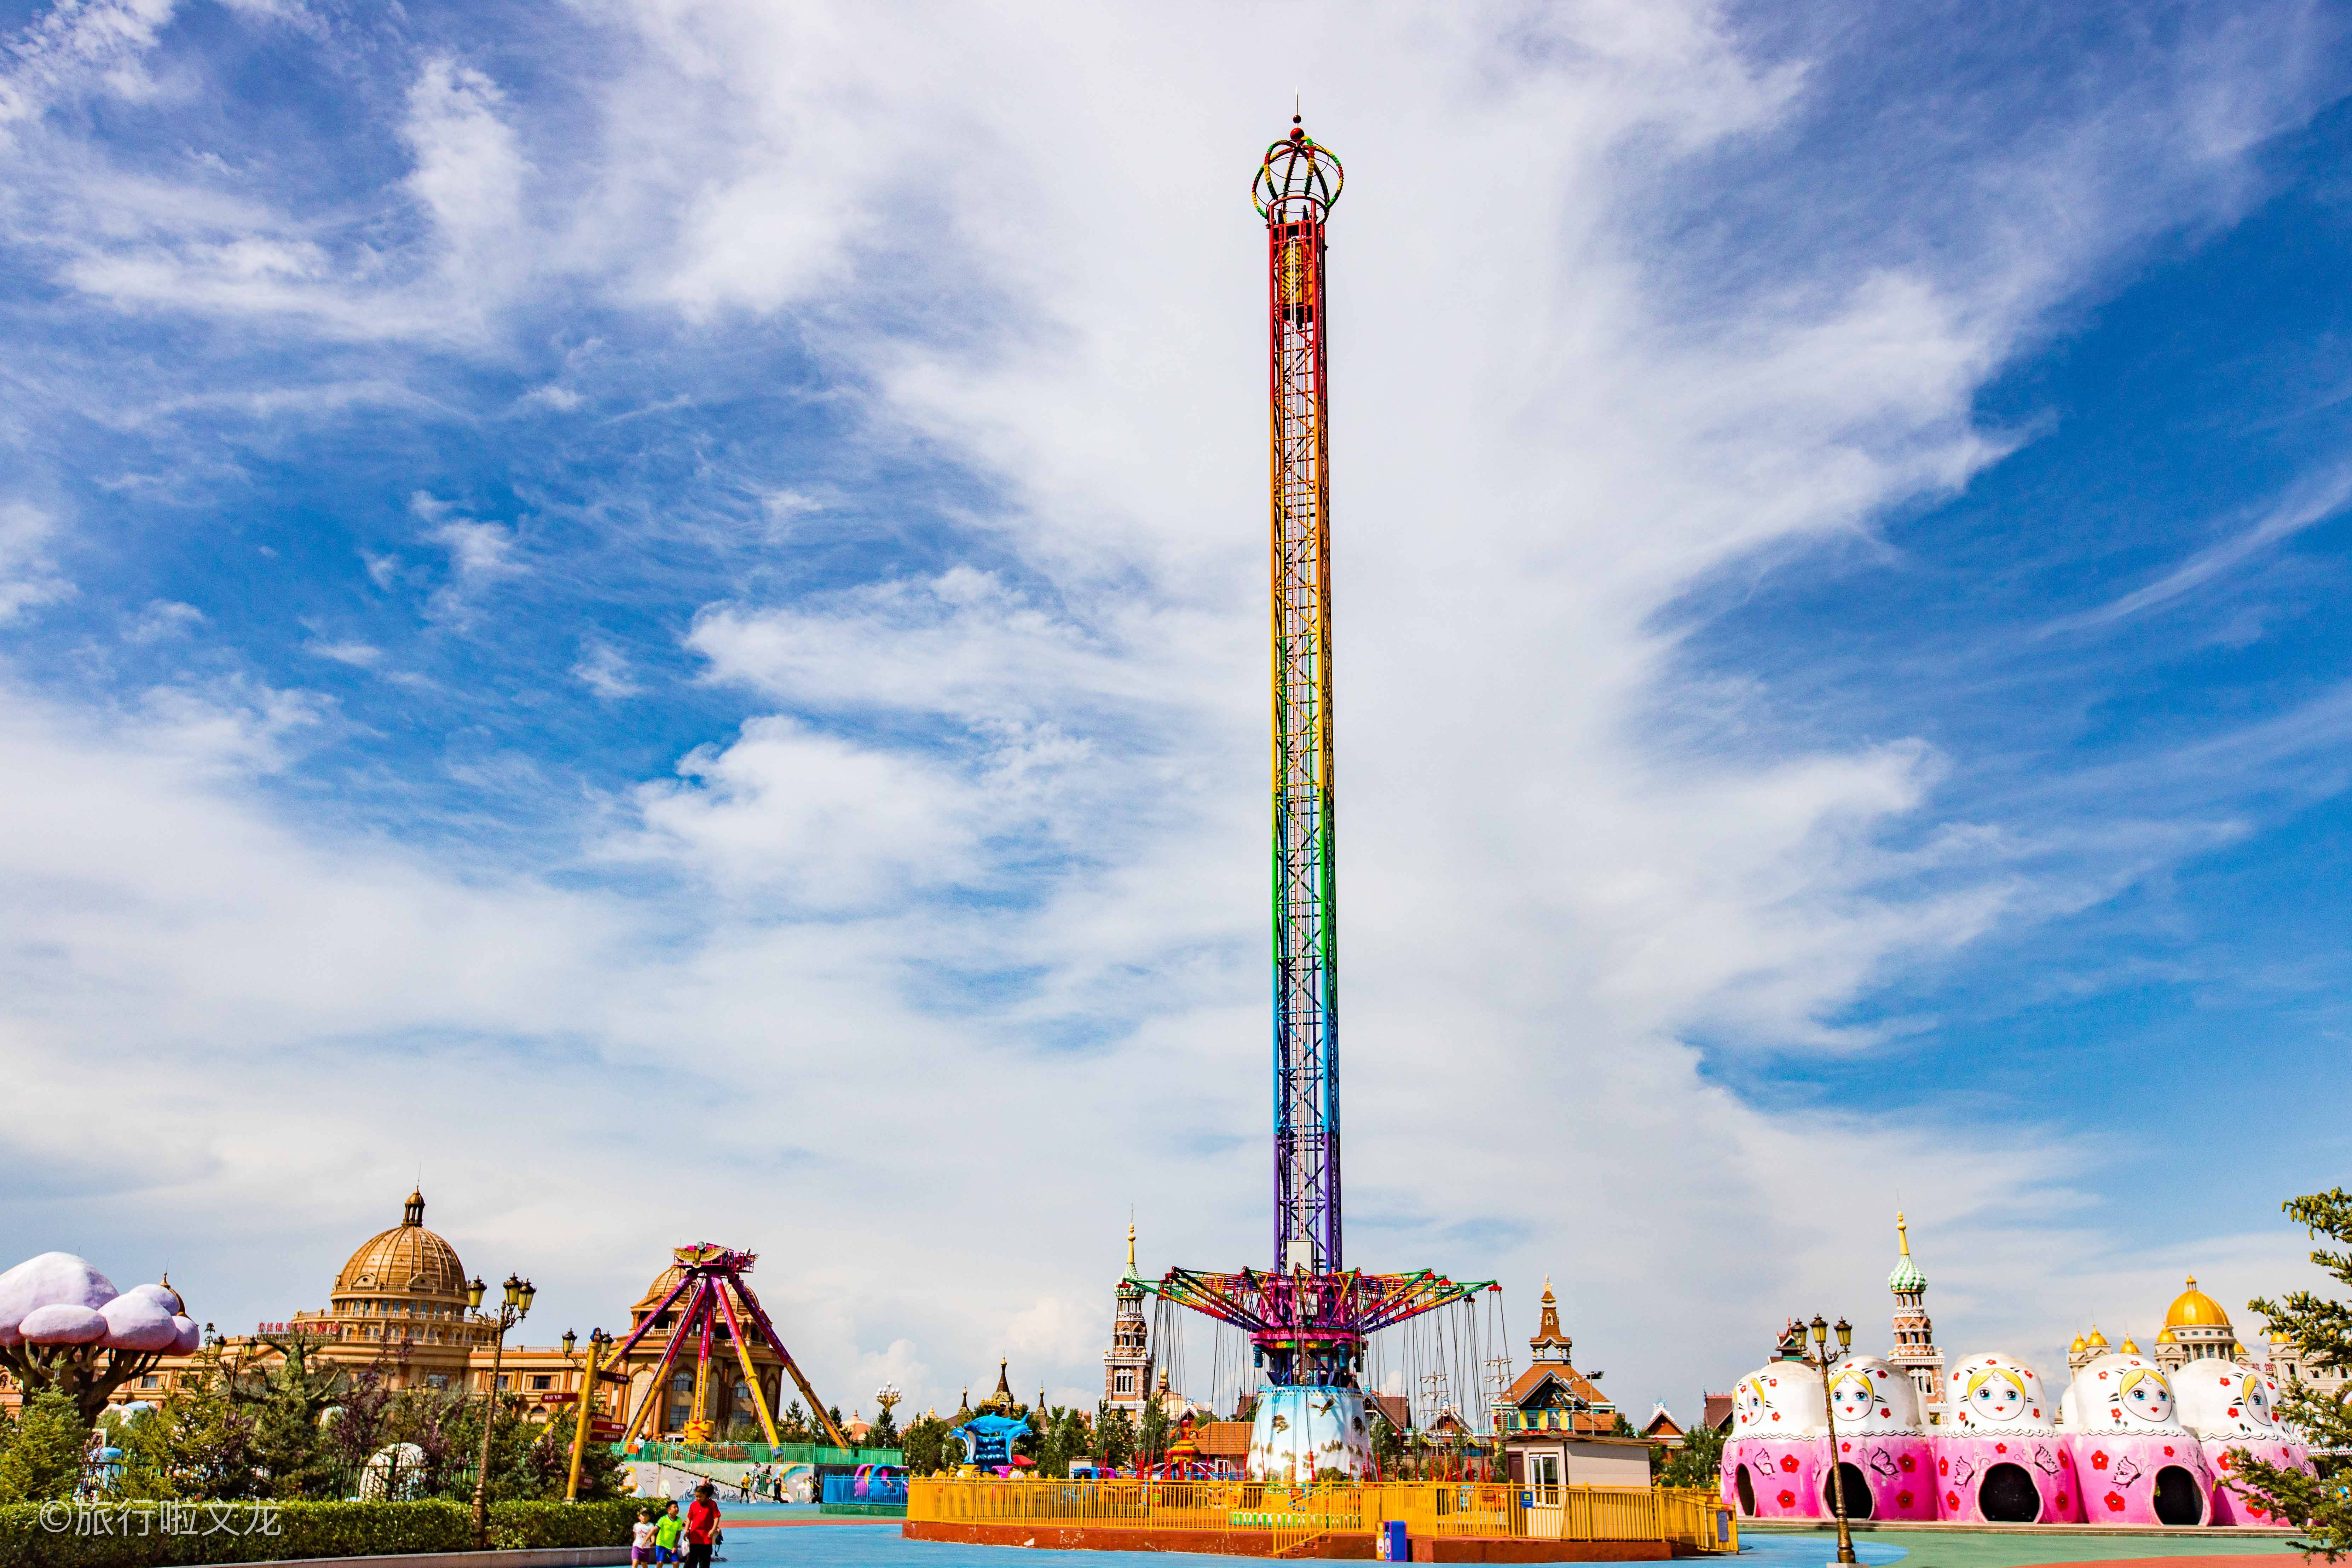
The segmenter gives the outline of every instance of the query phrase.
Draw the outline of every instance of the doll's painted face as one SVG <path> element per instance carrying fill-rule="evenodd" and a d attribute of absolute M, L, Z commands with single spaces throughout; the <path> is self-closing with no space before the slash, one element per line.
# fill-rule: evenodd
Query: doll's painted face
<path fill-rule="evenodd" d="M 1866 1372 L 1858 1370 L 1847 1374 L 1832 1386 L 1831 1398 L 1832 1405 L 1838 1421 L 1858 1424 L 1870 1416 L 1877 1404 L 1877 1396 Z"/>
<path fill-rule="evenodd" d="M 2121 1411 L 2126 1417 L 2151 1425 L 2164 1424 L 2170 1419 L 2173 1409 L 2173 1397 L 2170 1389 L 2158 1372 L 2151 1367 L 2136 1367 L 2123 1373 L 2123 1384 L 2118 1395 Z"/>
<path fill-rule="evenodd" d="M 1741 1381 L 1735 1393 L 1736 1426 L 1741 1429 L 1752 1429 L 1761 1423 L 1764 1408 L 1764 1402 L 1754 1377 Z"/>
<path fill-rule="evenodd" d="M 2249 1373 L 2244 1378 L 2243 1405 L 2247 1416 L 2256 1425 L 2270 1426 L 2274 1424 L 2273 1397 L 2268 1378 L 2263 1374 Z"/>
<path fill-rule="evenodd" d="M 1968 1396 L 1968 1409 L 1972 1419 L 1986 1426 L 2003 1426 L 2016 1424 L 2028 1405 L 2027 1394 L 2021 1382 L 2006 1368 L 1993 1368 L 1974 1381 Z"/>

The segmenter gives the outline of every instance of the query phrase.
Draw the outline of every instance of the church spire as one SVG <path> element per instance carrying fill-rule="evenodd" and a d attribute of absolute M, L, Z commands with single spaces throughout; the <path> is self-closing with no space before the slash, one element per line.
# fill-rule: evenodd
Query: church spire
<path fill-rule="evenodd" d="M 1902 1212 L 1897 1212 L 1899 1255 L 1897 1264 L 1888 1278 L 1889 1289 L 1898 1296 L 1915 1295 L 1925 1290 L 1927 1282 L 1913 1258 L 1908 1244 L 1906 1218 Z"/>
<path fill-rule="evenodd" d="M 1540 1302 L 1540 1320 L 1538 1331 L 1529 1341 L 1532 1358 L 1535 1362 L 1571 1363 L 1572 1341 L 1560 1325 L 1557 1300 L 1550 1279 L 1547 1277 Z"/>

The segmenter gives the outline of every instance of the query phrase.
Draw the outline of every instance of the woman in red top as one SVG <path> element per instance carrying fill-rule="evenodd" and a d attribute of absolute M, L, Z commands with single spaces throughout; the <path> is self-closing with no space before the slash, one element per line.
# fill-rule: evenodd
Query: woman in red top
<path fill-rule="evenodd" d="M 707 1481 L 696 1488 L 694 1501 L 687 1512 L 684 1538 L 687 1545 L 686 1563 L 688 1568 L 709 1568 L 720 1519 L 720 1511 L 715 1500 L 715 1489 Z"/>

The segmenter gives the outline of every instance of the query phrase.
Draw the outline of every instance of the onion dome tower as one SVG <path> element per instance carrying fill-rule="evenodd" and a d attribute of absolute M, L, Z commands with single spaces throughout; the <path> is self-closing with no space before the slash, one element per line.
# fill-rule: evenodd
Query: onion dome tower
<path fill-rule="evenodd" d="M 1922 1420 L 1932 1425 L 1941 1421 L 1945 1358 L 1934 1341 L 1932 1321 L 1923 1303 L 1928 1282 L 1913 1258 L 1909 1247 L 1906 1215 L 1897 1211 L 1899 1258 L 1887 1280 L 1895 1303 L 1892 1321 L 1893 1346 L 1885 1361 L 1909 1379 L 1916 1389 Z"/>

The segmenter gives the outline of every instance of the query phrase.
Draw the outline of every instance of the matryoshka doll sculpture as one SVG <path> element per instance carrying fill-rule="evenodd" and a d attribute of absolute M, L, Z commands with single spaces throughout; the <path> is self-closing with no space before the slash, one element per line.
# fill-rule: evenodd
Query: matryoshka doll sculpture
<path fill-rule="evenodd" d="M 1722 1497 L 1741 1517 L 1769 1519 L 1821 1519 L 1831 1514 L 1822 1499 L 1826 1444 L 1823 1395 L 1819 1373 L 1801 1362 L 1777 1361 L 1741 1380 L 1734 1393 L 1734 1427 L 1721 1459 Z"/>
<path fill-rule="evenodd" d="M 2279 1385 L 2271 1375 L 2226 1361 L 2207 1359 L 2187 1362 L 2170 1375 L 2180 1421 L 2198 1440 L 2216 1483 L 2210 1495 L 2213 1524 L 2275 1525 L 2277 1521 L 2260 1501 L 2243 1495 L 2233 1483 L 2231 1449 L 2245 1449 L 2252 1458 L 2278 1468 L 2314 1473 L 2306 1447 L 2278 1419 Z"/>
<path fill-rule="evenodd" d="M 1932 1521 L 1937 1517 L 1933 1446 L 1920 1426 L 1916 1390 L 1908 1377 L 1878 1356 L 1848 1356 L 1832 1367 L 1829 1401 L 1844 1481 L 1846 1515 L 1852 1520 Z M 1823 1511 L 1832 1511 L 1828 1472 L 1823 1468 Z"/>
<path fill-rule="evenodd" d="M 2048 1398 L 2037 1372 L 2012 1357 L 1995 1351 L 1963 1357 L 1947 1374 L 1945 1426 L 1933 1436 L 1938 1518 L 1965 1521 L 2070 1523 L 2083 1519 L 2074 1458 L 2068 1439 L 2057 1430 L 2058 1407 Z"/>
<path fill-rule="evenodd" d="M 2201 1444 L 2180 1421 L 2170 1383 L 2158 1365 L 2129 1350 L 2095 1358 L 2078 1371 L 2062 1403 L 2062 1417 L 2081 1481 L 2084 1514 L 2096 1523 L 2200 1525 L 2210 1520 L 2212 1483 Z"/>

